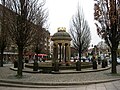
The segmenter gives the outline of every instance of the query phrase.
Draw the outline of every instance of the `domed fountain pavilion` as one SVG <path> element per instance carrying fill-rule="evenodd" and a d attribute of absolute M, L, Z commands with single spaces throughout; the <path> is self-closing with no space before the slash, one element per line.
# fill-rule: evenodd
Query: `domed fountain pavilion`
<path fill-rule="evenodd" d="M 71 55 L 70 51 L 71 53 L 70 48 L 70 41 L 72 40 L 69 34 L 69 33 L 66 32 L 66 28 L 64 27 L 59 27 L 58 30 L 58 32 L 53 35 L 51 39 L 53 42 L 53 62 L 61 62 L 61 61 L 66 63 L 67 62 L 70 60 L 70 56 Z"/>

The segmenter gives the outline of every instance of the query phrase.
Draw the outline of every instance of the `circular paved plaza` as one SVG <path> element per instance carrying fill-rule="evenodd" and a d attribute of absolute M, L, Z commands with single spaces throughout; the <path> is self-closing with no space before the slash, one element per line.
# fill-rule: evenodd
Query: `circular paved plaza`
<path fill-rule="evenodd" d="M 51 74 L 35 73 L 27 73 L 23 72 L 23 78 L 19 79 L 15 77 L 15 76 L 17 72 L 12 70 L 10 70 L 10 67 L 14 66 L 11 64 L 7 64 L 3 67 L 0 67 L 0 81 L 2 82 L 6 81 L 9 82 L 18 83 L 31 84 L 46 85 L 76 85 L 96 83 L 109 81 L 118 80 L 120 79 L 120 65 L 117 66 L 117 68 L 118 74 L 114 75 L 110 74 L 111 70 L 111 69 L 106 70 L 102 71 L 94 72 L 76 73 L 72 73 L 68 74 L 69 73 L 63 74 Z M 68 72 L 72 72 L 69 70 L 65 71 Z M 87 69 L 84 69 L 81 71 L 85 71 Z M 27 70 L 27 68 L 26 68 L 23 70 Z M 29 68 L 28 70 L 30 70 Z M 65 72 L 64 70 L 63 72 Z"/>

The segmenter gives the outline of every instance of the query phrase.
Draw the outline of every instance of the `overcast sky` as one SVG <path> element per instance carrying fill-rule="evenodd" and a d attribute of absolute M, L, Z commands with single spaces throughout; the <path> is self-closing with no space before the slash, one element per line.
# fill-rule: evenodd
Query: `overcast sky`
<path fill-rule="evenodd" d="M 93 6 L 94 8 L 93 0 L 46 0 L 46 5 L 49 11 L 49 22 L 50 26 L 49 30 L 52 36 L 56 31 L 57 33 L 57 28 L 60 27 L 66 27 L 67 29 L 67 33 L 68 31 L 71 17 L 76 13 L 77 9 L 78 2 L 80 3 L 79 6 L 80 4 L 83 8 L 86 19 L 87 19 L 90 26 L 91 36 L 92 37 L 91 44 L 95 45 L 99 43 L 98 42 L 102 41 L 101 40 L 97 34 L 96 29 L 94 23 L 94 19 L 93 12 L 94 14 L 94 10 Z"/>
<path fill-rule="evenodd" d="M 49 29 L 49 30 L 51 34 L 52 35 L 57 32 L 57 28 L 60 27 L 66 27 L 67 31 L 68 32 L 70 21 L 70 20 L 74 14 L 75 14 L 77 10 L 78 3 L 79 1 L 79 5 L 81 5 L 84 11 L 84 14 L 86 18 L 88 21 L 90 27 L 91 35 L 92 41 L 91 39 L 91 44 L 95 45 L 99 43 L 98 42 L 102 41 L 101 40 L 97 34 L 96 29 L 94 23 L 94 15 L 93 17 L 94 9 L 94 4 L 93 0 L 46 0 L 46 6 L 49 12 L 49 18 L 48 23 L 50 24 Z M 0 4 L 1 2 L 1 0 L 0 0 Z"/>

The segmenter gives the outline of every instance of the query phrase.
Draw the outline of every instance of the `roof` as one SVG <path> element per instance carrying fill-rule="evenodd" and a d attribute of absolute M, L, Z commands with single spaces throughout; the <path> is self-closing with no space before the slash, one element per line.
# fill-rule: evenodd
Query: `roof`
<path fill-rule="evenodd" d="M 71 37 L 70 37 L 69 33 L 66 32 L 65 28 L 58 28 L 58 32 L 53 35 L 51 39 L 52 41 L 57 40 L 67 40 L 71 41 Z"/>

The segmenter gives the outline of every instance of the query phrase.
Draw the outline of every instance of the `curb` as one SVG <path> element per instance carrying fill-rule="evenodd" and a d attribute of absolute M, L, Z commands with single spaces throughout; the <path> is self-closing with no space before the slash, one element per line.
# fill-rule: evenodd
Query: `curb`
<path fill-rule="evenodd" d="M 62 72 L 62 71 L 55 72 L 53 71 L 50 74 L 76 74 L 76 73 L 90 73 L 90 72 L 99 72 L 99 71 L 104 71 L 104 70 L 107 70 L 111 68 L 111 66 L 109 66 L 105 68 L 100 68 L 101 69 L 85 70 L 85 71 L 69 71 L 69 72 Z M 23 72 L 25 72 L 25 73 L 43 73 L 41 71 L 28 71 L 23 69 Z M 17 71 L 17 68 L 10 67 L 11 70 L 13 70 L 13 71 Z M 48 73 L 49 74 L 49 73 Z"/>
<path fill-rule="evenodd" d="M 23 69 L 22 73 L 23 72 L 28 73 L 41 73 L 41 71 L 28 71 Z M 11 67 L 10 66 L 10 70 L 17 71 L 17 68 Z"/>
<path fill-rule="evenodd" d="M 115 78 L 117 79 L 110 79 L 102 80 L 90 81 L 76 82 L 38 82 L 40 83 L 32 82 L 24 82 L 14 81 L 0 80 L 0 86 L 4 86 L 15 87 L 20 87 L 35 88 L 41 88 L 41 87 L 45 88 L 46 86 L 46 88 L 51 87 L 51 88 L 56 87 L 57 88 L 64 87 L 68 87 L 78 85 L 87 85 L 94 84 L 103 83 L 115 81 L 120 80 L 120 78 Z"/>
<path fill-rule="evenodd" d="M 78 71 L 66 72 L 56 72 L 52 71 L 52 74 L 73 74 L 80 73 L 84 73 L 97 72 L 107 70 L 111 68 L 111 66 L 110 66 L 106 68 L 97 69 L 89 70 L 82 71 Z"/>

